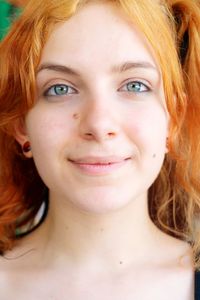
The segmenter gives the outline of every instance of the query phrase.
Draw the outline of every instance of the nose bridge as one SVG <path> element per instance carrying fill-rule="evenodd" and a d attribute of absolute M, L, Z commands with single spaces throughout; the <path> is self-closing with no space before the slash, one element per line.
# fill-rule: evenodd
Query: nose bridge
<path fill-rule="evenodd" d="M 105 97 L 97 98 L 97 96 L 95 100 L 91 100 L 88 104 L 87 111 L 86 109 L 85 119 L 89 121 L 90 119 L 93 120 L 94 118 L 96 124 L 98 123 L 102 124 L 106 123 L 111 122 L 112 117 L 111 114 L 109 99 L 105 99 Z"/>
<path fill-rule="evenodd" d="M 81 120 L 80 126 L 81 134 L 85 137 L 89 137 L 93 139 L 106 139 L 117 135 L 118 131 L 118 125 L 119 127 L 116 108 L 111 98 L 102 93 L 99 94 L 92 97 L 86 101 L 87 105 L 85 105 L 83 114 Z"/>

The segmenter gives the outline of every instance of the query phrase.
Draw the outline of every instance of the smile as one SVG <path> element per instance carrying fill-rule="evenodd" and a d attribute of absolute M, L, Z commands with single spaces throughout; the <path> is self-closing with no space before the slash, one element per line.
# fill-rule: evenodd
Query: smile
<path fill-rule="evenodd" d="M 106 175 L 112 173 L 112 172 L 117 170 L 126 165 L 127 163 L 131 158 L 107 157 L 86 157 L 88 158 L 83 158 L 76 160 L 69 160 L 73 165 L 74 166 L 84 173 L 90 175 Z"/>

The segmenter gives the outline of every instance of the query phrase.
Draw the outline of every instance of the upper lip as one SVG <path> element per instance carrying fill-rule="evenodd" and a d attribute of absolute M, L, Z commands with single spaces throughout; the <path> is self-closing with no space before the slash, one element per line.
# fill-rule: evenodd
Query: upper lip
<path fill-rule="evenodd" d="M 109 164 L 119 163 L 130 158 L 130 156 L 123 157 L 121 156 L 87 156 L 88 157 L 84 157 L 73 159 L 69 159 L 69 161 L 79 164 Z"/>

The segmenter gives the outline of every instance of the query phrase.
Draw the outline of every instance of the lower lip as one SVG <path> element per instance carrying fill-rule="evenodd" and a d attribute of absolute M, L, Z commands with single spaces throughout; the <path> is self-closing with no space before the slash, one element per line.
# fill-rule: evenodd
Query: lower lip
<path fill-rule="evenodd" d="M 92 164 L 78 163 L 71 161 L 70 161 L 73 165 L 84 173 L 90 175 L 106 175 L 112 173 L 112 172 L 117 170 L 126 165 L 130 160 L 131 159 L 127 159 L 119 162 L 107 164 Z"/>

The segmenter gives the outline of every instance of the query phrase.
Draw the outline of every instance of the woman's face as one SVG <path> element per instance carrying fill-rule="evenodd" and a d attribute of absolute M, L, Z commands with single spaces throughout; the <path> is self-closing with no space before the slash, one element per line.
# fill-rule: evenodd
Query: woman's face
<path fill-rule="evenodd" d="M 166 150 L 166 141 L 168 124 L 161 75 L 150 48 L 142 35 L 126 18 L 119 10 L 110 4 L 89 4 L 83 8 L 73 17 L 56 28 L 45 45 L 37 75 L 38 94 L 35 106 L 29 112 L 26 118 L 26 128 L 27 136 L 31 143 L 33 157 L 39 173 L 50 191 L 51 198 L 64 199 L 75 205 L 79 209 L 98 213 L 107 212 L 124 207 L 132 201 L 139 201 L 147 198 L 147 191 L 158 175 L 161 168 Z"/>

